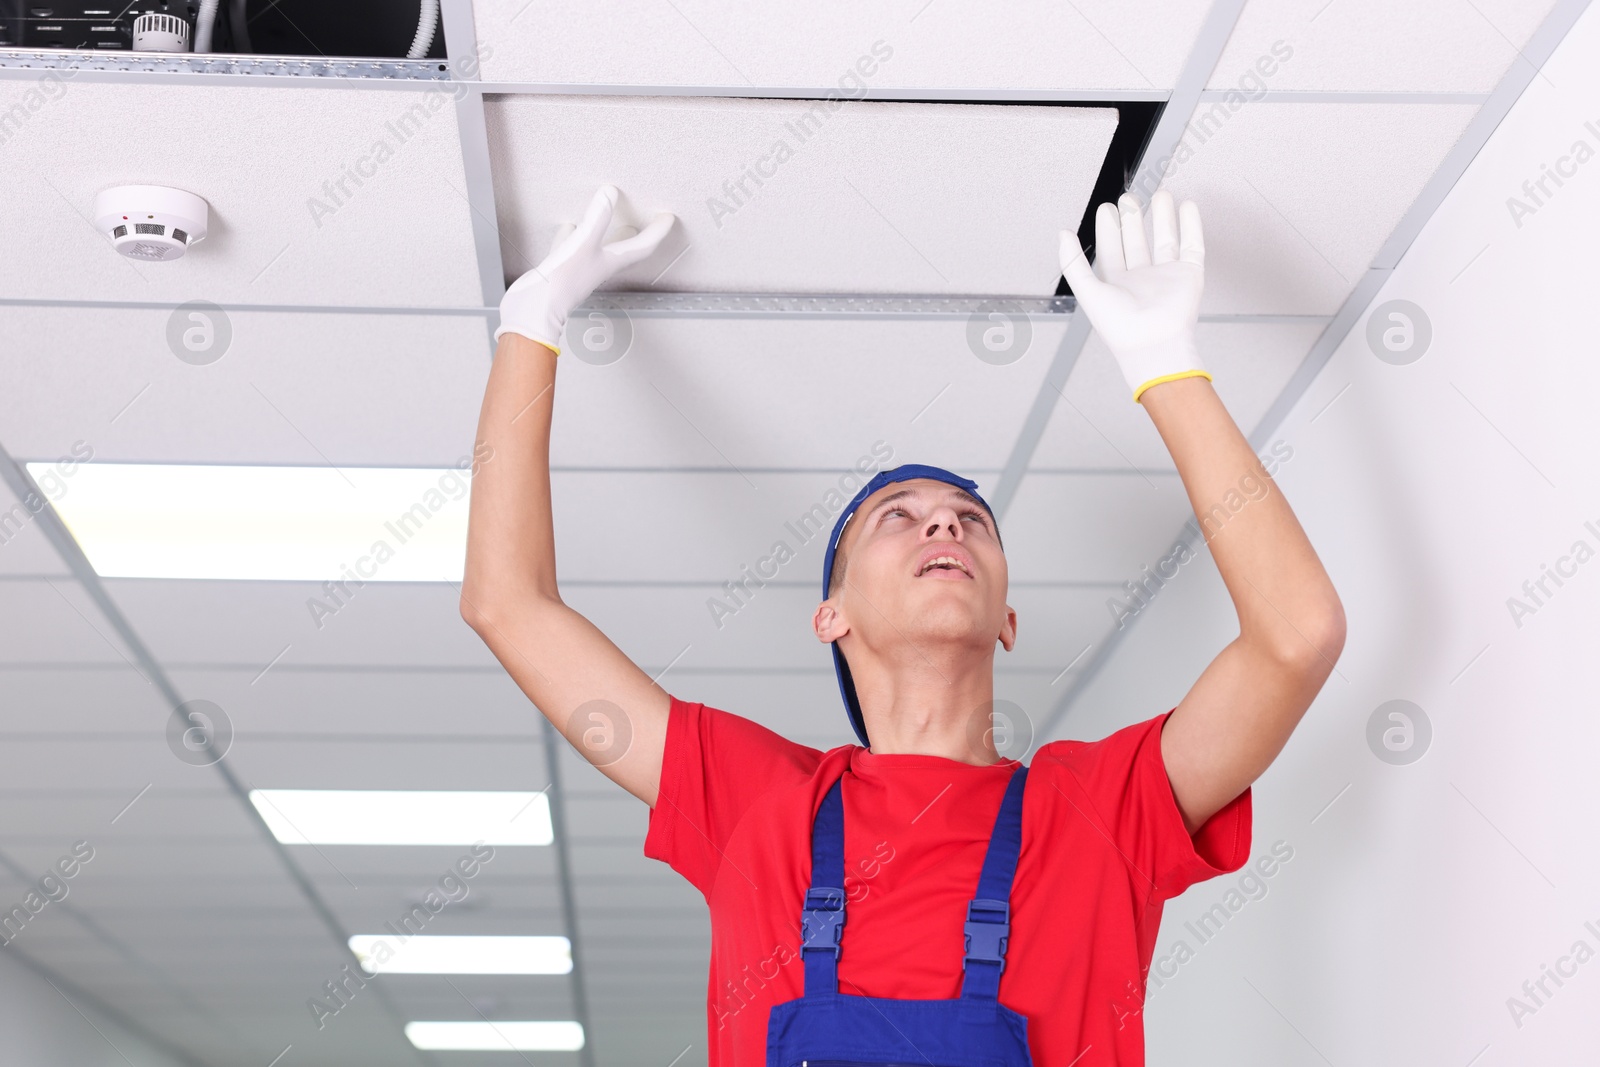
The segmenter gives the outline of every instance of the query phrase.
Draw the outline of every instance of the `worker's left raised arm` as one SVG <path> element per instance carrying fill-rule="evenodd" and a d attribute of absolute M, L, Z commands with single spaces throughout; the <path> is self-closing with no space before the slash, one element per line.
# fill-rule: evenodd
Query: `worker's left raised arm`
<path fill-rule="evenodd" d="M 1147 388 L 1140 398 L 1171 453 L 1216 564 L 1233 600 L 1241 632 L 1208 666 L 1166 722 L 1161 740 L 1163 757 L 1176 800 L 1191 833 L 1248 786 L 1272 763 L 1333 669 L 1343 647 L 1345 626 L 1341 603 L 1326 572 L 1287 501 L 1244 438 L 1205 377 L 1186 377 Z"/>
<path fill-rule="evenodd" d="M 1205 247 L 1198 208 L 1191 202 L 1179 207 L 1161 190 L 1151 200 L 1152 239 L 1146 236 L 1142 206 L 1131 194 L 1099 207 L 1096 218 L 1096 260 L 1092 270 L 1072 232 L 1061 233 L 1061 267 L 1081 306 L 1114 355 L 1136 401 L 1142 403 L 1169 449 L 1238 615 L 1240 634 L 1214 659 L 1164 724 L 1161 749 L 1174 795 L 1191 834 L 1250 785 L 1273 760 L 1331 672 L 1344 644 L 1343 608 L 1324 569 L 1290 507 L 1217 397 L 1195 341 L 1204 272 Z"/>

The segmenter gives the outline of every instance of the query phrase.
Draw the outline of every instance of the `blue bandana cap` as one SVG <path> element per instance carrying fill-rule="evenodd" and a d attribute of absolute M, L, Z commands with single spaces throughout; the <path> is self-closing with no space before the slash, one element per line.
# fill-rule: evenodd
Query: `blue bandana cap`
<path fill-rule="evenodd" d="M 829 583 L 836 551 L 846 525 L 865 500 L 881 488 L 894 483 L 919 479 L 937 480 L 960 488 L 971 494 L 989 512 L 998 532 L 998 521 L 989 505 L 977 491 L 977 483 L 940 467 L 917 464 L 906 464 L 895 468 L 879 472 L 860 490 L 839 515 L 828 542 L 823 563 L 822 594 L 825 600 L 829 595 Z M 864 747 L 870 747 L 863 716 L 851 674 L 844 656 L 836 641 L 831 643 L 832 654 L 842 697 L 855 732 Z"/>

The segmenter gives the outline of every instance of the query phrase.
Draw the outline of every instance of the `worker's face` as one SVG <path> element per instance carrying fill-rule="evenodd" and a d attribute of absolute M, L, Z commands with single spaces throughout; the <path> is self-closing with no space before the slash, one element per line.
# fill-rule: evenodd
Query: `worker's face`
<path fill-rule="evenodd" d="M 997 640 L 1009 651 L 1015 641 L 1016 617 L 1006 603 L 1008 576 L 1006 560 L 988 511 L 957 487 L 933 479 L 916 479 L 887 485 L 868 498 L 847 525 L 840 543 L 847 559 L 842 583 L 818 609 L 813 623 L 820 640 L 830 641 L 853 635 L 840 646 L 848 658 L 853 643 L 884 651 L 905 645 L 966 643 L 978 651 L 991 649 Z"/>

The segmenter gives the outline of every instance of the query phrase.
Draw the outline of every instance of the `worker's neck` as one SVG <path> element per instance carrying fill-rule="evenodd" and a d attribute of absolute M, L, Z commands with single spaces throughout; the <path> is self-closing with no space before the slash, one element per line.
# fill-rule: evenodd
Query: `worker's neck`
<path fill-rule="evenodd" d="M 993 744 L 992 724 L 993 692 L 993 650 L 980 654 L 969 647 L 925 647 L 887 661 L 870 655 L 862 655 L 859 670 L 852 656 L 851 671 L 875 755 L 913 754 L 937 756 L 975 765 L 990 765 L 999 759 Z"/>

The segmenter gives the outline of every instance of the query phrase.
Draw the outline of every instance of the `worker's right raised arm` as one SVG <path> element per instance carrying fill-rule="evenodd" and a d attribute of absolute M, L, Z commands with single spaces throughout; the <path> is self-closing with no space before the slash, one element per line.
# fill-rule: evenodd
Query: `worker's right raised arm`
<path fill-rule="evenodd" d="M 549 460 L 558 345 L 567 313 L 612 272 L 649 254 L 672 223 L 669 215 L 629 240 L 601 246 L 616 197 L 615 190 L 601 190 L 577 231 L 559 241 L 551 257 L 510 288 L 502 308 L 502 326 L 481 412 L 474 455 L 465 576 L 461 591 L 461 613 L 541 713 L 607 776 L 654 807 L 657 795 L 671 698 L 587 619 L 564 603 L 557 587 Z"/>

